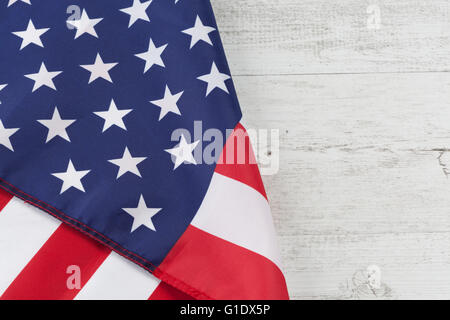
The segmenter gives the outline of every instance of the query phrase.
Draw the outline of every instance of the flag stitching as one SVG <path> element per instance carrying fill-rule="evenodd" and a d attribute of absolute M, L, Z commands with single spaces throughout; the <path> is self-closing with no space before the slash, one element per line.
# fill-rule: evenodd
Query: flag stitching
<path fill-rule="evenodd" d="M 0 177 L 0 188 L 11 193 L 26 202 L 46 212 L 79 231 L 104 245 L 148 271 L 164 282 L 166 282 L 176 288 L 187 293 L 197 299 L 212 299 L 211 297 L 171 275 L 155 266 L 153 264 L 142 257 L 126 249 L 119 244 L 79 221 L 66 215 L 61 211 L 42 201 L 29 195 Z M 104 239 L 104 240 L 82 228 L 84 227 L 93 232 Z M 132 257 L 133 256 L 145 262 L 142 263 Z M 77 224 L 68 221 L 69 219 L 75 221 Z M 38 204 L 38 202 L 44 204 L 45 207 Z M 48 208 L 50 208 L 57 212 L 54 212 Z M 149 264 L 152 268 L 148 268 Z"/>

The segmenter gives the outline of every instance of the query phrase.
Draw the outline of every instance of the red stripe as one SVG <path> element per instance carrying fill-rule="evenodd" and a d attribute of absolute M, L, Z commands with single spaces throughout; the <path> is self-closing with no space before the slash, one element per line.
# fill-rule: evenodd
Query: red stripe
<path fill-rule="evenodd" d="M 288 297 L 283 275 L 276 265 L 264 257 L 205 232 L 197 228 L 190 226 L 171 251 L 159 268 L 177 279 L 176 281 L 195 288 L 205 296 L 217 299 L 287 299 Z M 80 289 L 68 289 L 67 280 L 69 276 L 66 272 L 69 265 L 77 265 L 81 271 L 81 288 L 95 272 L 109 254 L 111 250 L 79 232 L 63 224 L 55 232 L 4 293 L 1 299 L 74 299 Z M 225 161 L 217 165 L 216 172 L 251 186 L 266 197 L 264 188 L 245 129 L 239 123 L 227 142 L 222 155 Z M 165 299 L 188 300 L 192 297 L 162 282 L 149 299 Z M 7 192 L 0 190 L 0 210 L 13 197 Z M 227 158 L 227 150 L 233 149 L 234 160 L 230 162 Z M 239 163 L 238 158 L 243 151 L 245 155 L 245 163 Z M 205 269 L 209 271 L 214 270 L 214 272 L 198 272 Z M 239 144 L 245 140 L 244 148 Z"/>
<path fill-rule="evenodd" d="M 151 295 L 148 300 L 194 300 L 194 298 L 179 290 L 173 287 L 162 281 L 161 281 L 157 288 L 155 290 Z"/>
<path fill-rule="evenodd" d="M 81 289 L 110 253 L 110 249 L 87 236 L 64 224 L 61 224 L 44 245 L 21 272 L 1 297 L 2 300 L 34 300 L 73 299 L 80 290 L 75 288 L 69 289 L 67 283 L 69 278 L 72 274 L 67 273 L 69 266 L 78 266 L 81 270 Z"/>
<path fill-rule="evenodd" d="M 12 194 L 11 194 L 7 192 L 2 189 L 0 189 L 0 212 L 12 198 L 13 197 Z"/>
<path fill-rule="evenodd" d="M 250 143 L 249 137 L 244 127 L 239 123 L 234 130 L 228 139 L 223 149 L 219 162 L 216 166 L 215 172 L 219 173 L 223 175 L 241 182 L 253 188 L 262 194 L 266 199 L 267 197 L 255 157 L 253 150 Z"/>
<path fill-rule="evenodd" d="M 190 225 L 172 249 L 159 267 L 160 270 L 167 273 L 201 292 L 206 296 L 216 299 L 289 299 L 283 274 L 275 264 L 266 258 L 260 255 L 210 234 Z"/>

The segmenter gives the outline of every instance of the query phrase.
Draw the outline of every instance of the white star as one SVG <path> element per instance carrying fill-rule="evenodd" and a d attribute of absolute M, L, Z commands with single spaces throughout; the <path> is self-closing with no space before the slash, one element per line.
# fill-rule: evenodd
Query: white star
<path fill-rule="evenodd" d="M 152 217 L 156 215 L 163 208 L 149 208 L 146 204 L 142 194 L 141 196 L 137 208 L 122 208 L 124 211 L 133 217 L 133 224 L 131 230 L 132 233 L 138 228 L 143 225 L 152 230 L 156 231 L 155 227 L 152 221 Z"/>
<path fill-rule="evenodd" d="M 60 193 L 61 194 L 70 188 L 73 187 L 83 192 L 85 192 L 84 188 L 81 182 L 81 179 L 88 174 L 91 170 L 89 170 L 77 171 L 74 167 L 71 160 L 69 159 L 68 167 L 67 168 L 66 172 L 56 173 L 52 173 L 52 175 L 59 179 L 63 181 L 63 184 Z"/>
<path fill-rule="evenodd" d="M 177 105 L 177 103 L 184 91 L 182 91 L 176 94 L 172 95 L 172 94 L 168 86 L 166 85 L 164 96 L 162 99 L 151 101 L 149 102 L 161 108 L 160 114 L 159 117 L 159 121 L 164 118 L 167 113 L 172 112 L 178 115 L 181 115 L 180 111 Z"/>
<path fill-rule="evenodd" d="M 190 46 L 191 50 L 192 48 L 197 42 L 201 40 L 211 45 L 212 46 L 213 45 L 209 36 L 209 33 L 216 30 L 215 28 L 208 26 L 203 25 L 203 24 L 199 16 L 197 15 L 196 19 L 195 24 L 193 27 L 182 31 L 182 32 L 191 36 L 191 42 Z"/>
<path fill-rule="evenodd" d="M 140 19 L 145 21 L 150 22 L 150 20 L 146 12 L 147 9 L 152 2 L 152 0 L 150 0 L 141 3 L 140 0 L 133 0 L 133 5 L 130 7 L 125 8 L 119 10 L 121 11 L 129 15 L 130 15 L 129 26 L 128 25 L 129 29 L 136 21 Z"/>
<path fill-rule="evenodd" d="M 54 78 L 63 72 L 59 71 L 49 72 L 43 62 L 38 73 L 25 75 L 28 78 L 35 81 L 34 88 L 33 86 L 32 92 L 36 91 L 38 89 L 43 86 L 46 86 L 54 90 L 56 90 L 56 88 L 53 82 L 53 78 Z"/>
<path fill-rule="evenodd" d="M 104 63 L 99 53 L 98 52 L 94 63 L 95 64 L 87 65 L 81 65 L 81 67 L 91 72 L 90 78 L 88 83 L 90 83 L 99 78 L 102 78 L 112 83 L 113 82 L 109 74 L 109 71 L 117 65 L 119 63 Z"/>
<path fill-rule="evenodd" d="M 202 81 L 207 82 L 207 87 L 206 96 L 208 96 L 210 92 L 216 88 L 220 88 L 221 89 L 227 93 L 229 93 L 225 83 L 225 81 L 231 78 L 229 75 L 222 73 L 219 72 L 215 63 L 213 62 L 210 74 L 207 74 L 196 78 Z"/>
<path fill-rule="evenodd" d="M 18 128 L 12 128 L 6 129 L 3 124 L 1 118 L 0 121 L 0 145 L 2 145 L 9 149 L 9 150 L 14 151 L 13 147 L 10 141 L 10 137 L 20 129 Z"/>
<path fill-rule="evenodd" d="M 146 159 L 148 158 L 146 157 L 132 157 L 127 147 L 126 146 L 122 157 L 123 158 L 108 160 L 108 161 L 120 167 L 119 168 L 118 174 L 116 179 L 117 179 L 123 175 L 128 172 L 130 172 L 140 177 L 142 177 L 137 167 L 137 165 Z"/>
<path fill-rule="evenodd" d="M 200 140 L 198 140 L 190 144 L 187 143 L 185 138 L 183 134 L 180 139 L 180 143 L 175 147 L 171 149 L 166 149 L 165 151 L 169 153 L 175 157 L 175 163 L 174 170 L 178 168 L 179 166 L 185 162 L 193 164 L 197 164 L 196 160 L 194 158 L 192 153 L 198 144 Z"/>
<path fill-rule="evenodd" d="M 95 112 L 93 113 L 105 120 L 102 133 L 103 132 L 104 132 L 109 128 L 114 125 L 115 125 L 122 129 L 127 130 L 125 125 L 123 121 L 123 117 L 127 115 L 128 113 L 132 111 L 132 109 L 118 110 L 116 105 L 113 99 L 112 99 L 108 110 L 107 111 L 103 111 Z"/>
<path fill-rule="evenodd" d="M 165 67 L 164 63 L 161 58 L 161 55 L 167 46 L 167 44 L 163 45 L 159 47 L 156 47 L 153 42 L 151 38 L 150 40 L 148 50 L 148 51 L 139 54 L 135 54 L 135 56 L 141 59 L 145 60 L 145 64 L 144 73 L 145 73 L 154 65 L 158 65 L 162 67 Z"/>
<path fill-rule="evenodd" d="M 8 6 L 6 7 L 10 7 L 10 6 L 18 1 L 20 1 L 18 0 L 9 0 Z M 23 2 L 30 5 L 31 5 L 31 4 L 30 0 L 28 0 L 19 0 Z"/>
<path fill-rule="evenodd" d="M 53 139 L 54 137 L 59 136 L 65 140 L 70 142 L 70 139 L 67 133 L 66 129 L 77 120 L 61 119 L 61 118 L 58 110 L 56 106 L 53 114 L 52 119 L 36 120 L 40 123 L 48 128 L 48 133 L 46 143 Z"/>
<path fill-rule="evenodd" d="M 67 23 L 73 26 L 77 29 L 75 36 L 75 40 L 76 39 L 85 33 L 87 33 L 97 38 L 98 38 L 98 36 L 94 27 L 100 22 L 104 19 L 100 18 L 90 19 L 85 9 L 84 8 L 80 19 L 78 20 L 68 20 Z"/>
<path fill-rule="evenodd" d="M 26 31 L 11 32 L 15 35 L 23 39 L 22 40 L 22 41 L 20 49 L 21 50 L 27 46 L 32 43 L 38 46 L 43 47 L 44 47 L 42 42 L 40 38 L 43 34 L 49 30 L 49 28 L 46 28 L 36 29 L 31 19 L 30 18 Z"/>

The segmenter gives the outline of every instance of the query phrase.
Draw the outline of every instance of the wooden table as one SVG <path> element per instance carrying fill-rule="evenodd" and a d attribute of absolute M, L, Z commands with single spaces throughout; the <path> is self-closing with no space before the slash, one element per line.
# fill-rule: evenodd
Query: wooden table
<path fill-rule="evenodd" d="M 280 129 L 280 168 L 278 174 L 264 177 L 279 237 L 291 297 L 297 299 L 372 298 L 450 298 L 450 180 L 450 89 L 450 2 L 441 0 L 426 1 L 410 0 L 387 1 L 343 0 L 212 0 L 243 112 L 245 126 L 252 128 Z M 364 271 L 370 264 L 380 267 L 382 284 L 378 289 L 367 291 Z"/>

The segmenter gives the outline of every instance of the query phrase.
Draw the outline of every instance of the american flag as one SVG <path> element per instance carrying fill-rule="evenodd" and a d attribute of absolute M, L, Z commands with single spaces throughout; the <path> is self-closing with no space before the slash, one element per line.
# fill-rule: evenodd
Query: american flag
<path fill-rule="evenodd" d="M 206 0 L 2 0 L 0 8 L 0 299 L 287 299 L 288 295 L 276 244 L 276 237 L 264 187 L 250 147 L 244 150 L 247 161 L 239 164 L 233 161 L 237 143 L 248 138 L 240 122 L 241 113 L 210 3 Z M 208 150 L 214 161 L 204 160 Z M 208 130 L 216 135 L 201 135 Z"/>

